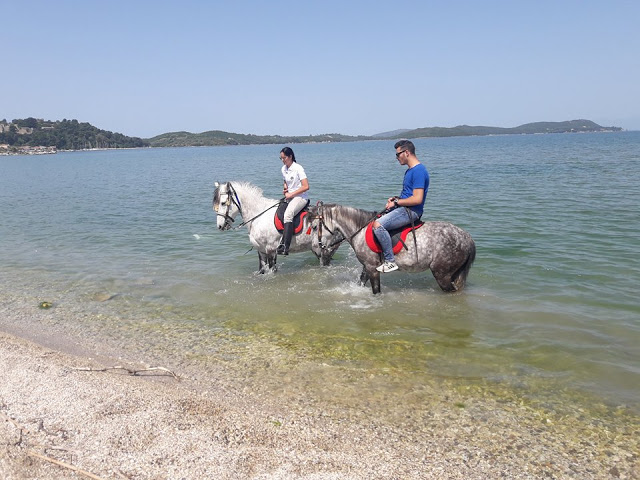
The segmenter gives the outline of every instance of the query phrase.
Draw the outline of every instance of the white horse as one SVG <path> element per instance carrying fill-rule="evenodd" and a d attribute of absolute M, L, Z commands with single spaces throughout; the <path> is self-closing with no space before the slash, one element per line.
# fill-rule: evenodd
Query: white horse
<path fill-rule="evenodd" d="M 262 195 L 263 191 L 258 187 L 247 182 L 235 182 L 216 183 L 213 198 L 213 209 L 217 215 L 217 225 L 220 230 L 227 230 L 245 225 L 248 229 L 251 244 L 257 249 L 259 258 L 259 273 L 264 273 L 268 270 L 276 271 L 277 249 L 282 235 L 275 227 L 274 218 L 277 208 L 283 200 L 278 200 L 266 198 Z M 305 215 L 302 230 L 293 236 L 289 252 L 294 253 L 312 250 L 323 266 L 329 265 L 333 255 L 338 248 L 339 244 L 328 248 L 320 248 L 317 236 L 311 234 L 312 230 L 310 215 Z M 236 227 L 231 227 L 239 213 L 244 221 Z"/>

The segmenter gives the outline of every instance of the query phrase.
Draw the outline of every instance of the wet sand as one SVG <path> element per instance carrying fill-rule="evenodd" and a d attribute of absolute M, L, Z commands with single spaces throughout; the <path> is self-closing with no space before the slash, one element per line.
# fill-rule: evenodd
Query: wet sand
<path fill-rule="evenodd" d="M 4 304 L 0 310 L 0 413 L 0 478 L 9 480 L 87 478 L 120 479 L 400 479 L 573 478 L 577 479 L 640 478 L 638 416 L 621 407 L 565 410 L 528 401 L 526 396 L 496 394 L 489 388 L 456 388 L 444 381 L 422 393 L 430 402 L 404 409 L 401 396 L 393 411 L 377 411 L 375 397 L 349 406 L 333 401 L 330 394 L 325 396 L 301 390 L 297 381 L 289 390 L 249 389 L 246 384 L 230 382 L 223 365 L 209 365 L 208 376 L 198 376 L 172 367 L 171 373 L 163 370 L 142 371 L 150 365 L 103 354 L 93 355 L 87 345 L 80 349 L 74 339 L 55 337 L 36 327 L 41 311 Z M 325 372 L 327 385 L 347 382 L 338 370 Z M 391 387 L 380 395 L 400 395 Z"/>

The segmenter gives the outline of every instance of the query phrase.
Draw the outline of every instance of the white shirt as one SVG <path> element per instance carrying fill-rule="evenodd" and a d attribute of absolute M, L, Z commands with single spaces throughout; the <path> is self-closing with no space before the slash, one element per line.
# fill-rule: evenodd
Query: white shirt
<path fill-rule="evenodd" d="M 306 174 L 303 167 L 296 162 L 293 162 L 291 167 L 287 168 L 284 164 L 281 169 L 282 175 L 285 182 L 287 184 L 288 192 L 294 192 L 303 186 L 302 185 L 301 181 L 307 178 Z M 308 191 L 306 191 L 301 194 L 295 196 L 300 198 L 308 199 Z"/>

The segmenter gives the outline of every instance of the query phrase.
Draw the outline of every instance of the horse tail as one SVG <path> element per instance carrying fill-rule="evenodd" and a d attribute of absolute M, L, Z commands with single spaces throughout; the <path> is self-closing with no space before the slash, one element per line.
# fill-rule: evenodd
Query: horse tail
<path fill-rule="evenodd" d="M 463 264 L 454 274 L 452 278 L 452 283 L 456 291 L 463 289 L 466 284 L 466 280 L 470 269 L 472 265 L 475 260 L 476 252 L 475 242 L 471 239 L 470 247 L 468 252 L 466 261 Z"/>

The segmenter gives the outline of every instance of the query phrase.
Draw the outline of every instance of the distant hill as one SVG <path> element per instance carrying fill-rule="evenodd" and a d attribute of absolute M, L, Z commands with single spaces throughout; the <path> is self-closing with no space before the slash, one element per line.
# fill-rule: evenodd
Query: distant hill
<path fill-rule="evenodd" d="M 561 122 L 539 122 L 526 124 L 516 127 L 508 128 L 481 126 L 473 126 L 463 125 L 449 128 L 443 127 L 434 127 L 420 128 L 404 132 L 391 138 L 411 138 L 434 137 L 469 136 L 503 135 L 516 134 L 570 133 L 583 132 L 602 132 L 621 131 L 622 129 L 618 127 L 603 127 L 589 120 L 572 120 Z"/>
<path fill-rule="evenodd" d="M 351 136 L 334 133 L 329 134 L 302 136 L 282 136 L 278 135 L 264 136 L 234 133 L 216 130 L 201 133 L 179 132 L 170 132 L 147 139 L 132 137 L 99 129 L 87 123 L 82 123 L 75 120 L 49 121 L 30 117 L 9 122 L 5 120 L 0 121 L 0 150 L 11 153 L 24 153 L 35 147 L 47 147 L 52 149 L 67 150 L 116 148 L 204 146 L 270 144 L 280 145 L 306 143 L 349 142 L 353 141 L 410 138 L 522 134 L 593 132 L 606 132 L 623 130 L 618 127 L 603 127 L 589 120 L 576 120 L 561 122 L 544 122 L 530 123 L 511 128 L 463 125 L 454 127 L 429 127 L 410 130 L 402 129 L 381 133 L 371 136 Z"/>
<path fill-rule="evenodd" d="M 407 132 L 411 131 L 411 129 L 397 129 L 399 130 L 395 130 L 388 132 L 379 133 L 372 136 L 374 138 L 393 138 L 406 133 Z"/>
<path fill-rule="evenodd" d="M 16 119 L 11 122 L 0 121 L 0 144 L 6 144 L 13 148 L 34 147 L 38 146 L 53 147 L 59 150 L 71 150 L 117 148 L 133 148 L 149 146 L 148 142 L 140 138 L 126 136 L 122 134 L 99 129 L 88 123 L 83 123 L 73 120 L 51 121 L 31 117 L 24 119 Z"/>
<path fill-rule="evenodd" d="M 351 136 L 339 134 L 330 134 L 303 136 L 260 136 L 249 134 L 241 134 L 215 130 L 196 134 L 188 132 L 175 132 L 167 133 L 148 139 L 150 146 L 157 147 L 202 146 L 270 144 L 281 144 L 343 142 L 366 140 L 436 137 L 524 134 L 591 132 L 620 131 L 620 127 L 603 127 L 589 120 L 573 120 L 562 122 L 543 122 L 531 123 L 511 128 L 481 126 L 433 127 L 422 128 L 410 130 L 406 129 L 401 129 L 369 136 Z"/>
<path fill-rule="evenodd" d="M 338 134 L 329 134 L 302 136 L 261 136 L 250 134 L 241 134 L 215 130 L 195 134 L 188 132 L 174 132 L 162 134 L 148 139 L 150 146 L 155 147 L 205 146 L 240 145 L 265 144 L 280 144 L 311 143 L 346 142 L 366 139 L 370 137 L 360 136 L 356 137 Z"/>

